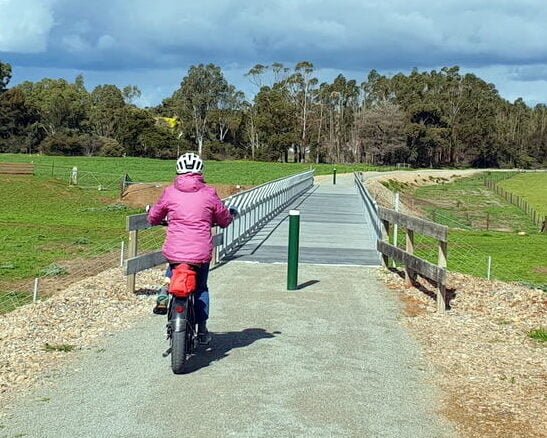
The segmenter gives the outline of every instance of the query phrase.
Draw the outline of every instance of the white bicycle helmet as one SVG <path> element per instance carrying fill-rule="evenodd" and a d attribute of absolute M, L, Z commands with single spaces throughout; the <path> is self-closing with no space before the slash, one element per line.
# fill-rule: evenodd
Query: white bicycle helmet
<path fill-rule="evenodd" d="M 176 174 L 197 173 L 202 173 L 203 169 L 203 162 L 201 158 L 196 154 L 192 152 L 189 152 L 182 155 L 177 159 L 176 168 Z"/>

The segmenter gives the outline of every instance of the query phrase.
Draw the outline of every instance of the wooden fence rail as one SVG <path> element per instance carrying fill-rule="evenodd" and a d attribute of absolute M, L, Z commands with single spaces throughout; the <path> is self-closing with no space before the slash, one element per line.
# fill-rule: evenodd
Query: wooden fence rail
<path fill-rule="evenodd" d="M 448 245 L 448 227 L 408 215 L 386 208 L 378 207 L 378 216 L 382 223 L 383 230 L 382 239 L 377 241 L 377 249 L 381 253 L 384 266 L 388 267 L 390 258 L 405 265 L 405 279 L 408 286 L 412 285 L 415 278 L 418 274 L 437 283 L 437 308 L 439 312 L 444 312 L 447 307 L 446 282 L 447 251 Z M 438 240 L 438 260 L 437 265 L 433 264 L 414 255 L 414 236 L 415 232 Z M 404 250 L 388 243 L 391 224 L 396 224 L 406 230 L 406 249 Z"/>
<path fill-rule="evenodd" d="M 152 227 L 147 220 L 147 213 L 142 214 L 132 215 L 127 217 L 127 229 L 129 233 L 129 238 L 125 263 L 125 272 L 127 276 L 127 290 L 132 293 L 135 291 L 136 274 L 144 270 L 166 263 L 168 263 L 161 250 L 156 251 L 140 255 L 138 253 L 138 237 L 140 231 L 148 229 Z M 213 241 L 214 253 L 217 247 L 223 243 L 223 233 L 221 232 L 213 235 Z M 212 263 L 217 262 L 217 257 L 213 256 Z"/>
<path fill-rule="evenodd" d="M 0 174 L 23 175 L 34 175 L 35 171 L 35 168 L 34 164 L 28 163 L 0 163 Z"/>

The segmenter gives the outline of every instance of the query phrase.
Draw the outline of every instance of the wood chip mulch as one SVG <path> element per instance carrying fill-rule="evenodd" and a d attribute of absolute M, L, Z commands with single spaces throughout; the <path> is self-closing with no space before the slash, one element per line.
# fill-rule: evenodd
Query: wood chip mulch
<path fill-rule="evenodd" d="M 435 292 L 435 288 L 424 280 L 419 280 L 416 287 L 406 288 L 401 274 L 382 270 L 379 276 L 403 301 L 406 315 L 404 319 L 411 332 L 422 344 L 426 357 L 438 372 L 436 378 L 445 395 L 443 412 L 456 426 L 463 437 L 547 437 L 547 345 L 530 337 L 530 332 L 541 327 L 547 328 L 547 294 L 541 290 L 532 289 L 509 283 L 479 279 L 467 275 L 450 273 L 448 286 L 454 295 L 450 310 L 444 314 L 437 313 L 435 300 L 427 293 Z"/>
<path fill-rule="evenodd" d="M 120 268 L 114 268 L 75 283 L 66 289 L 43 301 L 21 307 L 7 314 L 0 315 L 0 413 L 3 406 L 36 384 L 48 384 L 48 378 L 76 356 L 77 351 L 98 348 L 106 337 L 129 326 L 151 312 L 155 298 L 152 295 L 163 280 L 163 271 L 159 269 L 151 270 L 138 274 L 137 279 L 138 294 L 127 293 L 125 276 Z"/>

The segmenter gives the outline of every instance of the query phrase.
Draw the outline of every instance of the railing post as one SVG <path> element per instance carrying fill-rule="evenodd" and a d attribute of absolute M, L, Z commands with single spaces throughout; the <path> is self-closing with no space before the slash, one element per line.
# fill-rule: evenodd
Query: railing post
<path fill-rule="evenodd" d="M 394 222 L 393 227 L 393 244 L 396 248 L 398 245 L 398 224 Z M 399 191 L 395 193 L 394 204 L 394 209 L 397 213 L 399 211 L 400 197 Z M 393 266 L 395 269 L 396 265 L 396 264 L 395 260 L 393 260 Z"/>
<path fill-rule="evenodd" d="M 437 308 L 439 312 L 444 312 L 446 309 L 446 285 L 439 281 L 438 287 L 437 302 Z M 447 243 L 439 240 L 438 247 L 438 267 L 446 269 L 447 265 Z"/>
<path fill-rule="evenodd" d="M 389 221 L 385 220 L 382 220 L 382 240 L 389 242 L 389 233 L 390 225 Z M 382 258 L 384 267 L 388 268 L 389 266 L 389 257 L 386 255 L 382 254 Z"/>
<path fill-rule="evenodd" d="M 406 251 L 410 254 L 414 254 L 414 231 L 410 229 L 406 229 Z M 405 282 L 407 287 L 413 286 L 413 282 L 415 278 L 415 274 L 409 269 L 407 265 L 405 265 Z"/>
<path fill-rule="evenodd" d="M 127 259 L 129 259 L 137 256 L 138 246 L 137 247 L 138 232 L 137 230 L 129 231 L 129 239 L 128 244 Z M 136 274 L 129 274 L 127 277 L 127 289 L 129 293 L 134 293 L 135 289 L 136 278 Z"/>
<path fill-rule="evenodd" d="M 212 261 L 212 266 L 214 266 L 218 263 L 219 257 L 219 252 L 218 245 L 214 244 L 213 246 Z M 215 236 L 217 235 L 219 231 L 218 227 L 214 227 L 212 231 L 213 236 Z M 224 235 L 223 238 L 224 240 Z"/>
<path fill-rule="evenodd" d="M 34 284 L 33 295 L 33 303 L 35 303 L 38 301 L 39 295 L 39 288 L 40 280 L 39 278 L 35 278 Z"/>
<path fill-rule="evenodd" d="M 120 260 L 120 267 L 123 267 L 124 258 L 125 248 L 125 242 L 123 239 L 121 242 Z"/>

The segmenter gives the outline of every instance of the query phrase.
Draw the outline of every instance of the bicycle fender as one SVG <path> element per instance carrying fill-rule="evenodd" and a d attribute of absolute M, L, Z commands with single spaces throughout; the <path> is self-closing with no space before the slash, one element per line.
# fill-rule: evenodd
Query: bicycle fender
<path fill-rule="evenodd" d="M 186 326 L 186 316 L 176 315 L 173 322 L 174 322 L 173 327 L 174 332 L 181 332 L 185 330 Z"/>
<path fill-rule="evenodd" d="M 183 332 L 186 328 L 188 299 L 175 298 L 173 304 L 172 302 L 173 307 L 180 305 L 185 308 L 184 312 L 180 313 L 173 312 L 172 325 L 174 332 Z"/>

